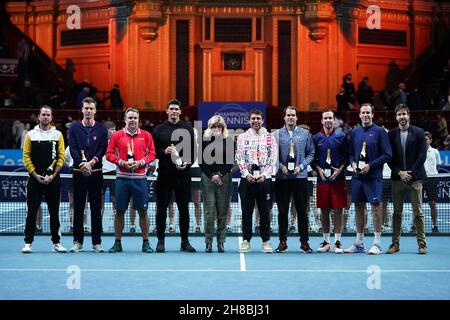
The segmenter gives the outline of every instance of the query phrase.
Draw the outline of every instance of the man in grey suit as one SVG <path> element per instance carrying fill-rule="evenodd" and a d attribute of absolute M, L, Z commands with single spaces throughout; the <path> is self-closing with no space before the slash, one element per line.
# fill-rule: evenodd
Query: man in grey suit
<path fill-rule="evenodd" d="M 394 207 L 392 243 L 387 252 L 389 255 L 400 251 L 400 239 L 403 205 L 406 192 L 409 191 L 413 210 L 414 222 L 417 232 L 418 250 L 419 254 L 426 254 L 427 250 L 425 233 L 424 232 L 424 217 L 422 209 L 422 180 L 427 178 L 424 167 L 424 163 L 426 159 L 427 149 L 424 132 L 421 128 L 410 125 L 410 112 L 408 106 L 404 104 L 398 104 L 395 109 L 395 113 L 398 126 L 389 132 L 389 137 L 392 148 L 393 155 L 388 164 L 392 171 L 391 175 L 392 185 L 392 195 Z"/>

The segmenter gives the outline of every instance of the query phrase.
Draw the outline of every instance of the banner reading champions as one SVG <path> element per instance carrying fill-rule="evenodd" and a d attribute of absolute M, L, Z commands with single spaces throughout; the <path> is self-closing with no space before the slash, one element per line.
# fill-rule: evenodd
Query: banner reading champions
<path fill-rule="evenodd" d="M 210 118 L 215 115 L 220 115 L 224 118 L 228 128 L 232 129 L 236 129 L 240 128 L 244 129 L 249 128 L 248 117 L 249 119 L 249 112 L 253 109 L 257 109 L 261 111 L 266 119 L 266 103 L 262 102 L 201 102 L 198 107 L 198 117 L 202 124 L 203 128 L 207 128 L 207 123 Z"/>

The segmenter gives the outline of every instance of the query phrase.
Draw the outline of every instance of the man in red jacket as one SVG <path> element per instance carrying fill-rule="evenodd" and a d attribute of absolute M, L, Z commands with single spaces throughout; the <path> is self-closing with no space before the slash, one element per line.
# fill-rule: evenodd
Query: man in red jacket
<path fill-rule="evenodd" d="M 115 242 L 109 253 L 122 252 L 121 238 L 124 225 L 124 216 L 132 196 L 134 207 L 139 213 L 139 219 L 143 240 L 142 251 L 150 254 L 153 250 L 148 239 L 148 233 L 149 225 L 147 213 L 148 201 L 148 183 L 146 177 L 146 165 L 155 159 L 155 149 L 153 140 L 150 133 L 138 127 L 139 119 L 139 110 L 132 108 L 128 108 L 125 112 L 125 128 L 114 133 L 111 137 L 106 154 L 106 160 L 117 165 L 117 177 L 115 183 L 115 198 L 116 212 L 114 224 L 115 230 Z"/>

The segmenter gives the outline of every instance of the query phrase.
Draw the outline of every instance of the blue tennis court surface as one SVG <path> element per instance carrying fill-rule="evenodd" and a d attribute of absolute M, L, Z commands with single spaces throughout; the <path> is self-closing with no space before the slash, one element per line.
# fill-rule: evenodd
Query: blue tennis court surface
<path fill-rule="evenodd" d="M 37 236 L 33 245 L 33 253 L 26 255 L 21 253 L 23 236 L 1 236 L 0 241 L 0 299 L 66 300 L 81 299 L 109 300 L 113 299 L 178 300 L 328 300 L 367 300 L 430 300 L 450 300 L 450 239 L 446 237 L 428 237 L 428 255 L 418 255 L 415 237 L 404 237 L 401 241 L 401 252 L 394 255 L 341 254 L 325 253 L 302 254 L 298 252 L 298 238 L 288 239 L 289 252 L 281 254 L 262 254 L 260 237 L 252 238 L 252 252 L 244 254 L 238 253 L 239 237 L 228 237 L 224 253 L 204 254 L 204 237 L 191 237 L 191 243 L 198 249 L 197 254 L 179 252 L 180 237 L 166 237 L 166 254 L 145 254 L 141 252 L 141 237 L 124 237 L 122 241 L 124 252 L 115 254 L 90 252 L 90 237 L 85 238 L 85 252 L 60 254 L 51 252 L 50 236 Z M 114 237 L 103 237 L 103 245 L 106 250 L 113 244 Z M 72 241 L 71 237 L 64 236 L 61 243 L 69 249 Z M 322 239 L 314 236 L 310 241 L 312 247 L 317 248 Z M 354 237 L 345 237 L 341 240 L 346 247 L 351 245 Z M 390 237 L 383 237 L 382 244 L 384 251 L 390 243 Z M 366 247 L 371 243 L 373 237 L 366 237 Z M 272 243 L 275 248 L 279 241 L 272 236 Z M 154 248 L 156 240 L 153 236 L 150 240 Z"/>

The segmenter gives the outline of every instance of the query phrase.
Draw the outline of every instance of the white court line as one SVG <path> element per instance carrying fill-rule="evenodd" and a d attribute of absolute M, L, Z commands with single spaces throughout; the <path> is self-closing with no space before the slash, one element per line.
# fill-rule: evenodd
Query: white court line
<path fill-rule="evenodd" d="M 240 271 L 246 271 L 245 257 L 244 253 L 241 252 L 240 255 Z M 239 249 L 241 244 L 243 240 L 243 239 L 240 235 L 238 238 L 238 247 Z"/>
<path fill-rule="evenodd" d="M 81 268 L 80 271 L 85 272 L 116 272 L 120 273 L 125 272 L 172 272 L 176 273 L 185 272 L 219 272 L 223 273 L 230 272 L 242 272 L 242 270 L 211 269 L 85 269 Z M 309 273 L 367 273 L 367 269 L 356 269 L 352 270 L 338 269 L 319 269 L 315 270 L 309 269 L 300 269 L 284 270 L 280 269 L 272 270 L 254 269 L 256 270 L 245 270 L 246 272 L 257 273 Z M 397 270 L 389 269 L 384 270 L 380 268 L 380 272 L 389 273 L 450 273 L 450 270 L 443 269 L 439 270 L 431 269 L 401 269 Z M 40 269 L 36 268 L 26 268 L 22 269 L 12 268 L 2 268 L 0 272 L 67 272 L 67 269 L 48 269 L 44 268 Z"/>

